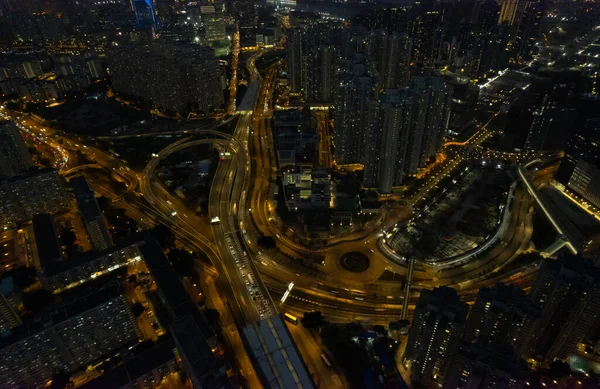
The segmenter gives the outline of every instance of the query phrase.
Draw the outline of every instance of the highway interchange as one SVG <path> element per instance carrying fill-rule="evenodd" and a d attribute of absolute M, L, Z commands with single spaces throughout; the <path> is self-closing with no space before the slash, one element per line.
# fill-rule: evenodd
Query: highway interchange
<path fill-rule="evenodd" d="M 268 301 L 279 298 L 292 280 L 296 285 L 291 297 L 286 304 L 286 309 L 297 314 L 313 309 L 329 312 L 333 321 L 363 320 L 369 322 L 385 323 L 396 318 L 402 307 L 401 284 L 397 282 L 346 277 L 309 268 L 289 258 L 320 257 L 327 261 L 335 261 L 337 254 L 346 251 L 359 251 L 367 253 L 373 262 L 383 263 L 386 270 L 402 275 L 406 275 L 406 266 L 386 255 L 386 250 L 380 250 L 380 238 L 400 222 L 406 221 L 411 213 L 400 209 L 395 216 L 388 209 L 380 224 L 373 223 L 365 230 L 339 240 L 330 247 L 320 248 L 305 247 L 280 231 L 273 204 L 269 197 L 270 183 L 276 171 L 273 155 L 273 144 L 269 120 L 269 107 L 277 64 L 270 69 L 263 81 L 254 65 L 257 55 L 247 61 L 252 80 L 262 82 L 256 105 L 259 109 L 249 112 L 245 110 L 237 115 L 238 122 L 233 137 L 220 132 L 218 128 L 226 122 L 221 122 L 207 130 L 201 130 L 168 146 L 152 159 L 141 174 L 133 172 L 117 158 L 96 148 L 63 137 L 62 147 L 56 143 L 47 127 L 43 134 L 56 149 L 80 150 L 92 157 L 96 163 L 118 172 L 130 191 L 137 189 L 137 199 L 122 202 L 123 195 L 110 196 L 134 214 L 144 215 L 147 219 L 168 224 L 180 240 L 193 248 L 206 252 L 209 258 L 222 257 L 228 258 L 231 265 L 248 257 L 243 283 L 236 286 L 250 293 L 243 300 L 242 305 L 253 305 L 257 292 Z M 511 211 L 510 225 L 499 243 L 483 255 L 464 266 L 441 271 L 418 265 L 415 272 L 415 299 L 419 288 L 440 285 L 453 285 L 460 289 L 466 300 L 472 299 L 480 286 L 491 285 L 504 276 L 499 269 L 526 248 L 531 233 L 530 208 L 533 202 L 523 190 L 517 189 L 519 212 Z M 206 219 L 195 216 L 178 198 L 167 191 L 152 175 L 155 167 L 169 154 L 199 143 L 211 143 L 233 148 L 232 158 L 219 164 L 211 192 L 209 216 L 220 218 L 221 223 L 211 227 Z M 459 165 L 462 158 L 459 154 L 455 160 L 448 160 L 438 174 L 430 178 L 420 191 L 409 199 L 408 207 L 423 197 Z M 255 239 L 262 234 L 277 237 L 279 253 L 260 252 Z M 482 143 L 490 134 L 485 125 L 463 145 L 475 146 Z M 11 117 L 22 122 L 22 128 L 44 127 L 27 118 Z M 248 275 L 256 282 L 255 293 L 247 288 Z M 94 187 L 102 196 L 111 194 L 107 188 Z M 256 270 L 263 275 L 264 284 L 255 277 Z M 259 315 L 249 315 L 253 319 L 260 317 L 260 308 L 255 308 Z"/>
<path fill-rule="evenodd" d="M 455 159 L 445 161 L 438 173 L 428 178 L 419 191 L 409 199 L 405 207 L 384 208 L 381 215 L 364 230 L 336 240 L 330 246 L 321 248 L 305 247 L 282 231 L 270 197 L 270 187 L 277 172 L 270 120 L 270 109 L 275 79 L 280 63 L 270 66 L 263 80 L 254 63 L 263 51 L 252 56 L 247 63 L 254 88 L 248 88 L 255 95 L 242 102 L 236 114 L 210 128 L 181 132 L 187 136 L 167 146 L 153 157 L 141 173 L 134 172 L 120 159 L 97 148 L 52 132 L 50 128 L 4 109 L 2 114 L 18 123 L 22 131 L 32 133 L 58 152 L 61 172 L 67 174 L 74 173 L 74 166 L 68 168 L 69 151 L 81 151 L 97 164 L 109 170 L 128 187 L 125 193 L 115 194 L 113 189 L 91 183 L 94 191 L 111 198 L 144 225 L 165 224 L 172 229 L 179 243 L 191 250 L 204 252 L 212 261 L 217 271 L 228 282 L 219 284 L 219 291 L 223 294 L 235 322 L 241 325 L 265 318 L 282 309 L 298 316 L 309 310 L 321 310 L 331 322 L 344 322 L 355 320 L 375 324 L 386 324 L 399 318 L 403 303 L 402 284 L 398 281 L 379 280 L 384 269 L 405 277 L 408 267 L 381 245 L 386 236 L 411 216 L 410 207 L 436 188 L 441 180 L 454 172 L 463 158 L 459 153 Z M 409 303 L 409 311 L 413 308 L 420 288 L 447 285 L 455 287 L 465 301 L 473 301 L 480 287 L 493 285 L 500 281 L 517 283 L 525 288 L 531 283 L 537 267 L 529 265 L 505 273 L 501 270 L 521 253 L 528 250 L 532 229 L 533 199 L 523 187 L 517 185 L 508 217 L 508 226 L 496 244 L 480 256 L 463 265 L 447 269 L 437 269 L 420 264 L 415 268 L 413 292 Z M 221 161 L 214 176 L 209 198 L 209 218 L 198 217 L 154 178 L 154 169 L 169 155 L 198 144 L 213 144 L 231 152 L 231 157 Z M 353 275 L 335 266 L 340 253 L 357 250 L 368 255 L 374 268 L 382 269 L 379 274 Z M 487 128 L 488 123 L 464 143 L 447 145 L 454 147 L 477 147 L 492 134 Z M 278 251 L 261 251 L 256 239 L 262 235 L 274 236 L 278 244 Z M 236 352 L 247 379 L 254 373 L 238 338 Z M 294 290 L 283 307 L 275 303 L 285 291 L 290 281 L 295 283 Z M 306 267 L 294 258 L 307 258 L 323 260 L 323 268 Z M 221 132 L 219 128 L 233 120 L 238 120 L 233 135 Z M 199 265 L 204 271 L 214 271 L 205 265 Z M 209 219 L 220 220 L 211 225 Z"/>

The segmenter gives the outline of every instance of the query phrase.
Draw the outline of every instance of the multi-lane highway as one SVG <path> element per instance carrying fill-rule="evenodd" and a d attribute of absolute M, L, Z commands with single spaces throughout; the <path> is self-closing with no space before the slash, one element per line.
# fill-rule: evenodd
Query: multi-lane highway
<path fill-rule="evenodd" d="M 87 146 L 70 139 L 62 138 L 62 147 L 49 128 L 31 128 L 40 131 L 39 137 L 64 154 L 64 172 L 68 172 L 68 150 L 81 151 L 93 157 L 97 164 L 113 171 L 127 184 L 129 193 L 138 188 L 140 195 L 122 204 L 130 213 L 139 215 L 150 223 L 161 222 L 171 226 L 179 241 L 191 249 L 206 252 L 228 284 L 223 293 L 237 325 L 260 320 L 277 312 L 271 296 L 278 299 L 292 280 L 296 285 L 284 309 L 298 315 L 310 309 L 319 309 L 332 321 L 356 320 L 384 324 L 399 317 L 404 302 L 401 294 L 402 286 L 397 280 L 382 281 L 376 273 L 373 279 L 345 277 L 343 273 L 330 273 L 308 268 L 293 259 L 307 257 L 336 261 L 339 253 L 350 251 L 364 252 L 375 262 L 383 263 L 386 269 L 401 275 L 406 274 L 406 267 L 389 260 L 378 244 L 380 237 L 400 221 L 408 219 L 409 213 L 385 207 L 380 218 L 366 229 L 337 240 L 329 247 L 313 248 L 304 246 L 282 232 L 270 196 L 270 186 L 276 170 L 273 141 L 269 118 L 273 87 L 279 64 L 272 65 L 263 81 L 255 66 L 256 54 L 248 62 L 253 85 L 257 86 L 239 114 L 234 134 L 230 136 L 218 131 L 219 124 L 212 128 L 182 133 L 205 136 L 203 140 L 191 136 L 180 140 L 160 151 L 140 175 L 128 169 L 120 159 L 91 146 Z M 422 265 L 415 268 L 415 289 L 407 302 L 412 310 L 420 288 L 441 285 L 454 285 L 465 300 L 474 300 L 478 288 L 506 280 L 527 286 L 536 270 L 530 267 L 505 273 L 501 269 L 527 248 L 532 228 L 531 221 L 532 199 L 526 191 L 517 187 L 506 232 L 497 244 L 478 258 L 461 267 L 436 271 Z M 212 225 L 205 219 L 197 216 L 153 178 L 153 171 L 163 159 L 180 150 L 201 143 L 211 143 L 231 152 L 231 158 L 220 162 L 214 177 L 209 200 L 209 216 L 219 221 Z M 462 156 L 447 160 L 437 174 L 430 176 L 418 192 L 408 200 L 410 206 L 421 200 L 458 166 Z M 491 135 L 486 124 L 464 144 L 448 144 L 449 147 L 478 146 Z M 261 235 L 270 235 L 278 240 L 279 252 L 262 252 L 255 239 Z M 10 116 L 28 131 L 33 124 L 23 123 L 25 119 Z M 247 356 L 239 356 L 247 362 L 244 370 L 251 372 Z M 110 193 L 110 189 L 99 187 L 97 191 Z M 110 196 L 119 202 L 122 195 Z M 327 146 L 320 151 L 327 153 Z"/>

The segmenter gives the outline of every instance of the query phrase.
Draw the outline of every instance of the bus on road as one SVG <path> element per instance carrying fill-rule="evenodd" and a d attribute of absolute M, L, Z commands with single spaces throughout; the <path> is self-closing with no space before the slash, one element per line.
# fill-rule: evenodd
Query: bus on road
<path fill-rule="evenodd" d="M 290 322 L 295 325 L 298 325 L 299 321 L 298 318 L 288 313 L 285 313 L 284 315 L 284 319 Z"/>

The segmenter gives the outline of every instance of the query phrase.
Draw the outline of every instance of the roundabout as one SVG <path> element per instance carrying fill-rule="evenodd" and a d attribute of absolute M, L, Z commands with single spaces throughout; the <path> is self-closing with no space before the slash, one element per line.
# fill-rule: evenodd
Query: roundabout
<path fill-rule="evenodd" d="M 370 259 L 364 254 L 360 252 L 349 252 L 340 257 L 340 265 L 344 270 L 355 273 L 360 273 L 366 271 L 370 266 Z"/>

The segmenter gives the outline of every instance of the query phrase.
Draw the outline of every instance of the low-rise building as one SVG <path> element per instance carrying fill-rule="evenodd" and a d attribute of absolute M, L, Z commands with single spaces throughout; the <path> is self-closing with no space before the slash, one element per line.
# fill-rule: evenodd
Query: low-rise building
<path fill-rule="evenodd" d="M 0 227 L 5 229 L 14 228 L 17 224 L 30 220 L 35 216 L 43 213 L 54 214 L 67 210 L 70 206 L 68 197 L 64 187 L 62 179 L 54 169 L 42 169 L 28 172 L 22 175 L 16 176 L 0 183 Z"/>
<path fill-rule="evenodd" d="M 283 174 L 283 187 L 287 209 L 291 211 L 316 210 L 325 210 L 331 208 L 331 174 L 329 168 L 319 167 L 315 169 L 305 166 L 295 166 L 286 170 Z"/>
<path fill-rule="evenodd" d="M 70 182 L 77 201 L 78 210 L 85 224 L 88 235 L 95 249 L 99 250 L 103 250 L 113 245 L 112 238 L 110 234 L 105 220 L 92 190 L 90 189 L 84 176 L 80 175 L 71 179 Z"/>
<path fill-rule="evenodd" d="M 40 261 L 40 265 L 38 268 L 40 281 L 45 288 L 54 291 L 68 289 L 128 264 L 142 259 L 138 245 L 140 244 L 135 241 L 128 240 L 101 251 L 91 251 L 67 260 L 56 260 Z"/>
<path fill-rule="evenodd" d="M 50 310 L 43 315 L 12 329 L 9 335 L 0 340 L 0 387 L 7 388 L 41 387 L 58 371 L 72 371 L 85 367 L 90 363 L 121 347 L 137 342 L 140 336 L 139 330 L 129 305 L 117 283 L 111 283 L 84 296 L 80 296 Z"/>
<path fill-rule="evenodd" d="M 21 324 L 21 320 L 18 314 L 18 307 L 22 302 L 22 294 L 18 287 L 14 281 L 13 277 L 6 277 L 0 281 L 0 333 L 3 333 L 8 330 Z"/>

